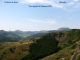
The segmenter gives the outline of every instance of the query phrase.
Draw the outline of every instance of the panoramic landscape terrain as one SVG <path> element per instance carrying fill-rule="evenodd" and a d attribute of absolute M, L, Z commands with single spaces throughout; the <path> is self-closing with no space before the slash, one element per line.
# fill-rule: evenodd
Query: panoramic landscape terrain
<path fill-rule="evenodd" d="M 61 28 L 60 28 L 57 30 L 53 30 L 45 31 L 47 30 L 41 31 L 22 31 L 18 30 L 14 31 L 8 31 L 0 30 L 0 60 L 76 60 L 74 59 L 79 60 L 80 58 L 80 54 L 79 56 L 80 50 L 80 29 L 71 29 L 63 27 Z"/>
<path fill-rule="evenodd" d="M 0 60 L 80 60 L 80 0 L 0 0 Z"/>

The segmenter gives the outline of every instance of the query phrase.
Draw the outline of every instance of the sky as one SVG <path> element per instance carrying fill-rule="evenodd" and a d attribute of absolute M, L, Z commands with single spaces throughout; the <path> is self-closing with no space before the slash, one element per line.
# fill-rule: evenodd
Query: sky
<path fill-rule="evenodd" d="M 13 31 L 16 30 L 29 31 L 33 31 L 48 30 L 55 30 L 62 27 L 76 28 L 80 28 L 80 0 L 0 0 L 0 30 L 4 30 L 9 31 L 9 30 Z M 42 7 L 45 6 L 47 7 Z M 61 2 L 63 3 L 60 3 Z"/>

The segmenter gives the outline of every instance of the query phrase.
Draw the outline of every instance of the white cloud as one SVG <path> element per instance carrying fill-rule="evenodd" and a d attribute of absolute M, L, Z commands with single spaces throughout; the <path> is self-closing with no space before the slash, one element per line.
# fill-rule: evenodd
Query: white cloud
<path fill-rule="evenodd" d="M 78 0 L 74 0 L 70 2 L 69 1 L 68 5 L 74 8 L 76 8 L 80 7 L 80 1 Z"/>
<path fill-rule="evenodd" d="M 78 2 L 80 0 L 74 0 L 74 2 Z"/>
<path fill-rule="evenodd" d="M 34 3 L 46 4 L 52 5 L 53 7 L 62 8 L 63 8 L 63 6 L 59 4 L 56 4 L 54 0 L 21 0 L 21 3 L 25 3 L 36 4 Z"/>
<path fill-rule="evenodd" d="M 52 7 L 60 8 L 66 10 L 68 9 L 69 11 L 69 9 L 74 10 L 75 8 L 79 8 L 80 6 L 80 1 L 78 0 L 21 0 L 21 3 L 25 3 L 26 5 L 26 3 L 33 4 L 37 3 L 41 4 L 45 4 L 52 5 Z M 59 1 L 65 2 L 67 3 L 59 3 Z"/>
<path fill-rule="evenodd" d="M 55 24 L 57 22 L 54 20 L 48 20 L 43 23 L 46 23 Z"/>
<path fill-rule="evenodd" d="M 75 21 L 79 19 L 72 17 L 74 18 L 71 17 L 67 19 L 73 21 Z"/>
<path fill-rule="evenodd" d="M 46 23 L 51 24 L 55 24 L 57 22 L 54 20 L 47 20 L 45 21 L 41 20 L 37 20 L 31 19 L 28 21 L 39 23 Z"/>
<path fill-rule="evenodd" d="M 43 21 L 37 20 L 30 19 L 30 21 L 35 22 L 41 22 Z"/>
<path fill-rule="evenodd" d="M 75 2 L 72 2 L 68 3 L 68 5 L 73 5 L 74 3 Z"/>
<path fill-rule="evenodd" d="M 25 0 L 26 2 L 31 3 L 44 3 L 44 0 Z"/>
<path fill-rule="evenodd" d="M 72 20 L 74 18 L 69 18 L 67 19 Z"/>

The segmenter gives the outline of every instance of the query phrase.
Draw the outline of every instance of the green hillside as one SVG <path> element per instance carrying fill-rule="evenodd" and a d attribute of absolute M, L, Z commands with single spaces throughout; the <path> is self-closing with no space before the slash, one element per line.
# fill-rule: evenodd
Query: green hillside
<path fill-rule="evenodd" d="M 58 51 L 59 49 L 60 48 L 56 45 L 58 45 L 58 41 L 51 35 L 46 35 L 42 37 L 38 40 L 36 40 L 36 43 L 31 44 L 29 48 L 30 48 L 29 50 L 30 54 L 21 59 L 24 60 L 37 60 L 41 58 L 49 55 Z"/>
<path fill-rule="evenodd" d="M 0 42 L 0 60 L 63 60 L 61 59 L 69 60 L 71 59 L 75 52 L 79 51 L 80 39 L 80 30 L 78 29 L 71 29 L 73 30 L 65 31 L 61 31 L 50 33 L 47 34 L 36 39 L 31 40 L 27 40 L 15 42 Z M 79 59 L 79 58 L 80 57 L 76 58 Z"/>
<path fill-rule="evenodd" d="M 74 53 L 75 52 L 79 51 L 78 47 L 79 49 L 78 45 L 80 45 L 79 40 L 80 42 L 80 30 L 78 29 L 73 29 L 70 31 L 62 32 L 58 32 L 53 34 L 54 36 L 59 42 L 58 46 L 61 47 L 61 51 L 60 49 L 57 53 L 53 54 L 50 55 L 39 60 L 62 60 L 62 59 L 66 60 L 70 60 L 72 57 L 72 56 Z"/>
<path fill-rule="evenodd" d="M 48 59 L 49 60 L 58 60 L 62 58 L 68 59 L 69 60 L 75 51 L 75 49 L 77 46 L 76 41 L 77 43 L 80 39 L 80 30 L 75 29 L 71 29 L 73 30 L 61 32 L 51 33 L 44 36 L 39 39 L 36 40 L 36 43 L 30 45 L 30 49 L 29 50 L 30 54 L 25 56 L 25 57 L 21 59 L 23 60 L 37 60 L 43 58 L 43 60 L 47 60 Z M 49 58 L 45 59 L 43 57 L 49 56 L 50 55 L 53 57 L 50 57 L 50 59 Z M 51 55 L 52 54 L 54 55 Z"/>
<path fill-rule="evenodd" d="M 0 60 L 21 60 L 22 56 L 23 58 L 24 56 L 29 54 L 29 51 L 28 50 L 31 43 L 33 43 L 30 39 L 29 41 L 25 41 L 11 42 L 4 42 L 0 43 Z"/>

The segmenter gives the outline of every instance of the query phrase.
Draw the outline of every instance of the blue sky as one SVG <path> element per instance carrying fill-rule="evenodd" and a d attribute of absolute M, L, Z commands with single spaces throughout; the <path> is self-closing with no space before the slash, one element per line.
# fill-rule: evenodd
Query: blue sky
<path fill-rule="evenodd" d="M 55 30 L 61 27 L 77 28 L 80 28 L 80 0 L 56 0 L 58 1 L 54 0 L 0 0 L 0 30 L 8 30 L 6 31 L 11 30 L 13 31 L 14 30 L 30 31 L 34 31 L 47 30 Z M 42 6 L 40 5 L 47 6 L 51 5 L 53 7 L 34 7 L 36 8 L 32 7 L 28 7 L 31 6 Z M 19 2 L 17 3 L 4 3 L 8 1 L 9 2 L 16 1 L 14 2 Z M 59 3 L 59 1 L 63 2 L 67 2 L 65 3 Z"/>

